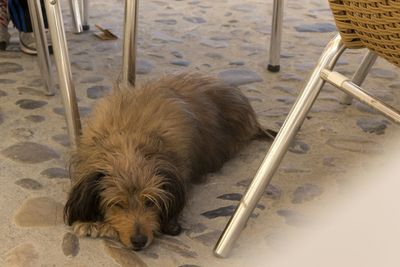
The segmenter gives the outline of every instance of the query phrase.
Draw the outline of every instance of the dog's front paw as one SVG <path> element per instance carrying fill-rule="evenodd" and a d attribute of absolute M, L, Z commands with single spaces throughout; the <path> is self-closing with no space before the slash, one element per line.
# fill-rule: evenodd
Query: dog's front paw
<path fill-rule="evenodd" d="M 180 225 L 177 221 L 173 220 L 163 226 L 161 230 L 163 234 L 165 234 L 175 236 L 180 234 L 182 230 L 182 229 Z"/>
<path fill-rule="evenodd" d="M 72 226 L 73 231 L 79 236 L 82 237 L 93 237 L 91 238 L 103 237 L 114 238 L 112 239 L 118 238 L 118 235 L 116 231 L 110 226 L 101 222 L 75 222 Z"/>
<path fill-rule="evenodd" d="M 72 226 L 72 228 L 75 233 L 76 234 L 81 237 L 86 237 L 84 236 L 90 237 L 94 237 L 94 238 L 98 237 L 99 233 L 98 228 L 99 228 L 99 224 L 94 222 L 75 222 Z"/>

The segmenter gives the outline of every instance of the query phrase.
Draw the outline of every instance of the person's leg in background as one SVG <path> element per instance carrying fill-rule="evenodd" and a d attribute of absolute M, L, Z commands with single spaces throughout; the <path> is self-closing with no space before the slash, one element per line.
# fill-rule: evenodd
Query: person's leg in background
<path fill-rule="evenodd" d="M 15 26 L 20 32 L 20 48 L 22 52 L 33 55 L 37 54 L 35 38 L 33 33 L 28 4 L 26 0 L 8 0 L 8 4 L 10 16 Z M 43 0 L 41 0 L 42 12 L 45 15 L 44 5 Z M 47 29 L 47 17 L 44 15 L 44 21 L 46 27 Z"/>
<path fill-rule="evenodd" d="M 9 15 L 7 1 L 9 0 L 0 0 L 0 50 L 5 50 L 9 42 L 10 36 L 8 32 L 8 26 L 10 19 Z"/>

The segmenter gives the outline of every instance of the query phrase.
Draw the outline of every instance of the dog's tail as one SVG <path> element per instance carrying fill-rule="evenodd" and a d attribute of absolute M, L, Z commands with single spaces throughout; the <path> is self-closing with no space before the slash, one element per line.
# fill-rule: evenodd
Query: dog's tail
<path fill-rule="evenodd" d="M 267 139 L 274 140 L 278 133 L 278 132 L 275 131 L 268 128 L 265 128 L 261 126 L 258 127 L 259 130 L 254 137 L 256 139 Z"/>

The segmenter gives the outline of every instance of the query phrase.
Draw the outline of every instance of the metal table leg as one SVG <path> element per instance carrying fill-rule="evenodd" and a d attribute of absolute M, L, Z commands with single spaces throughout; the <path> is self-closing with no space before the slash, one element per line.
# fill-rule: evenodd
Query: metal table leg
<path fill-rule="evenodd" d="M 74 147 L 77 143 L 77 139 L 80 133 L 81 129 L 79 114 L 72 75 L 70 67 L 70 63 L 66 41 L 64 26 L 61 14 L 61 10 L 59 0 L 45 0 L 45 5 L 53 47 L 55 60 L 57 68 L 60 88 L 62 98 L 65 112 L 65 116 L 71 144 Z"/>
<path fill-rule="evenodd" d="M 268 70 L 272 72 L 279 72 L 280 68 L 280 58 L 281 42 L 282 30 L 283 10 L 284 0 L 274 0 L 273 5 L 273 9 L 272 26 L 271 30 L 270 49 L 269 62 L 268 66 Z"/>
<path fill-rule="evenodd" d="M 137 24 L 138 4 L 139 0 L 125 0 L 125 10 L 124 33 L 123 58 L 122 67 L 122 84 L 127 85 L 135 85 L 136 73 L 136 44 Z"/>
<path fill-rule="evenodd" d="M 88 11 L 89 6 L 88 1 L 90 0 L 80 0 L 80 7 L 82 22 L 82 27 L 84 31 L 86 31 L 90 29 L 90 26 L 88 20 Z"/>
<path fill-rule="evenodd" d="M 54 95 L 54 83 L 51 72 L 51 63 L 45 31 L 43 16 L 41 7 L 40 0 L 28 0 L 28 5 L 34 34 L 37 48 L 38 59 L 40 71 L 45 84 L 46 95 Z"/>
<path fill-rule="evenodd" d="M 74 28 L 76 33 L 82 33 L 83 31 L 82 19 L 81 15 L 80 6 L 79 0 L 70 0 L 69 2 L 72 15 Z"/>

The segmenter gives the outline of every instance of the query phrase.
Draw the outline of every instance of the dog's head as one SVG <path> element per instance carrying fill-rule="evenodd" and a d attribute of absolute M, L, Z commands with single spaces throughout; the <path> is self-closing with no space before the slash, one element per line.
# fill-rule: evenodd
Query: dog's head
<path fill-rule="evenodd" d="M 64 212 L 66 222 L 70 225 L 77 221 L 86 222 L 102 221 L 113 227 L 118 234 L 121 242 L 128 248 L 139 250 L 148 246 L 152 241 L 155 233 L 160 231 L 167 234 L 179 234 L 180 228 L 176 220 L 184 205 L 185 199 L 185 185 L 175 167 L 166 160 L 158 158 L 144 158 L 133 160 L 121 157 L 107 166 L 97 170 L 89 171 L 93 168 L 84 167 L 85 171 L 80 173 L 78 180 L 71 190 Z"/>

